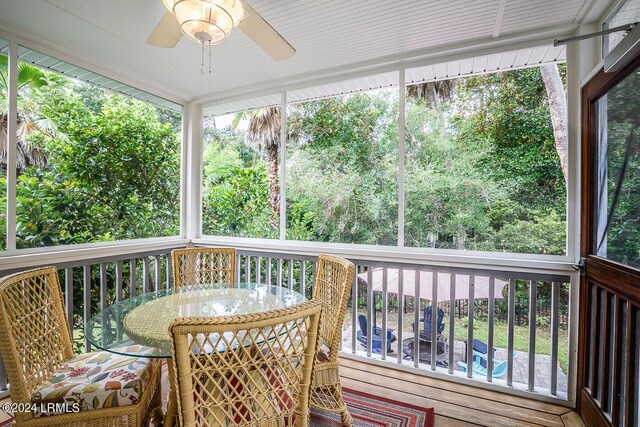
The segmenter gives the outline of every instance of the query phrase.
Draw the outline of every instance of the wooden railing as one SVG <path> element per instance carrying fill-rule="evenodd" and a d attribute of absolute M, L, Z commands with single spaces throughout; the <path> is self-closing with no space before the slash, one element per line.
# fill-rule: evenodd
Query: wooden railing
<path fill-rule="evenodd" d="M 565 298 L 570 280 L 569 276 L 437 267 L 428 265 L 352 259 L 356 267 L 351 300 L 343 328 L 342 353 L 348 357 L 361 357 L 413 370 L 418 373 L 474 383 L 479 383 L 511 393 L 536 396 L 571 403 L 575 372 L 573 368 L 571 328 L 559 326 L 559 317 L 571 314 L 559 312 L 559 307 L 570 306 L 567 301 L 560 305 L 560 299 Z M 73 327 L 78 351 L 91 349 L 89 343 L 83 340 L 83 324 L 98 310 L 137 294 L 172 286 L 170 248 L 158 251 L 130 253 L 102 259 L 58 264 L 69 322 Z M 239 250 L 236 273 L 238 282 L 255 282 L 287 287 L 311 297 L 317 257 L 257 250 Z M 421 331 L 411 325 L 421 325 L 425 306 L 431 306 L 430 299 L 440 301 L 437 305 L 444 313 L 444 331 L 438 331 L 438 322 L 431 322 L 431 330 Z M 474 339 L 497 351 L 487 351 L 480 363 L 482 375 L 470 368 L 466 373 L 460 370 L 459 361 L 479 359 L 474 347 L 463 342 L 474 343 Z M 521 316 L 521 322 L 527 326 L 516 326 L 516 295 L 525 293 L 530 303 L 526 316 Z M 550 316 L 542 322 L 536 302 L 541 292 L 551 299 Z M 490 372 L 500 364 L 507 364 L 504 374 L 494 379 Z M 0 364 L 0 390 L 6 389 L 7 382 L 4 370 Z M 479 294 L 479 283 L 488 283 L 489 294 Z M 361 330 L 357 320 L 361 315 L 366 317 L 366 331 Z M 425 278 L 432 283 L 440 283 L 430 295 Z M 380 328 L 380 342 L 375 342 L 374 325 Z M 477 313 L 472 309 L 480 299 L 483 307 Z M 437 343 L 430 348 L 422 347 L 424 342 Z M 462 310 L 459 295 L 456 291 L 464 294 Z M 410 283 L 405 282 L 405 277 L 414 277 Z M 392 279 L 394 272 L 398 280 L 394 283 Z M 507 322 L 499 321 L 506 314 Z M 367 339 L 358 339 L 363 334 Z"/>
<path fill-rule="evenodd" d="M 603 260 L 592 257 L 587 262 L 588 278 L 585 282 L 581 313 L 583 326 L 580 331 L 582 335 L 581 355 L 584 368 L 580 380 L 582 389 L 580 397 L 583 411 L 592 421 L 594 425 L 603 425 L 623 426 L 640 425 L 639 401 L 640 397 L 640 291 L 637 286 L 628 286 L 633 283 L 637 284 L 637 273 L 629 274 L 632 269 L 622 266 L 612 275 L 610 266 Z"/>

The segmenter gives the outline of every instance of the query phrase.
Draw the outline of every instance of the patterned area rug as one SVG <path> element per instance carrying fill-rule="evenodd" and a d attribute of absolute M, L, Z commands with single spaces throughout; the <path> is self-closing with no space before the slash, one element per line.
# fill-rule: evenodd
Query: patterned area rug
<path fill-rule="evenodd" d="M 372 395 L 362 392 L 343 388 L 343 397 L 348 407 L 354 421 L 354 427 L 434 427 L 434 408 L 424 408 Z M 334 414 L 322 411 L 311 409 L 310 427 L 330 427 L 342 425 L 339 414 Z M 163 360 L 163 407 L 166 411 L 168 383 L 168 370 L 166 364 Z"/>
<path fill-rule="evenodd" d="M 353 390 L 343 389 L 343 397 L 351 415 L 354 421 L 354 427 L 434 427 L 434 408 L 424 408 L 384 398 Z M 340 415 L 312 409 L 311 414 L 310 426 L 316 427 L 333 426 L 341 426 Z"/>

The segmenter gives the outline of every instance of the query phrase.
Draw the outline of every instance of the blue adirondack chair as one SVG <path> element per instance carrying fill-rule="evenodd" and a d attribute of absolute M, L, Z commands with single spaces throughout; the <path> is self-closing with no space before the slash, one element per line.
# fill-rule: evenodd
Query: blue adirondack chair
<path fill-rule="evenodd" d="M 423 323 L 423 328 L 420 332 L 420 340 L 431 341 L 432 317 L 432 306 L 424 306 L 423 309 L 423 316 L 419 323 Z M 444 317 L 444 311 L 438 307 L 437 310 L 437 323 L 436 327 L 437 337 L 438 339 L 445 328 Z"/>
<path fill-rule="evenodd" d="M 366 347 L 367 345 L 368 322 L 366 316 L 362 314 L 358 316 L 358 323 L 360 328 L 357 332 L 356 339 Z M 382 328 L 375 326 L 373 328 L 373 334 L 371 338 L 372 346 L 372 352 L 378 354 L 382 354 Z M 394 329 L 387 328 L 387 352 L 391 352 L 391 345 L 397 338 L 393 333 Z"/>
<path fill-rule="evenodd" d="M 488 368 L 487 369 L 488 364 L 487 360 L 478 353 L 474 353 L 472 368 L 474 374 L 486 377 Z M 508 364 L 508 360 L 498 361 L 494 359 L 494 366 L 493 370 L 491 374 L 492 378 L 498 378 L 504 375 L 507 371 Z M 467 372 L 468 367 L 467 363 L 461 361 L 457 361 L 458 365 L 462 372 Z M 514 352 L 514 358 L 517 356 Z"/>

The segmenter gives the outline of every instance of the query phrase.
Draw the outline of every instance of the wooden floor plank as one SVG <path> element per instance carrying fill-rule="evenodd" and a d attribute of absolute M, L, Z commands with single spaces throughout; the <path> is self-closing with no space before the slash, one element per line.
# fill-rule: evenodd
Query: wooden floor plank
<path fill-rule="evenodd" d="M 572 411 L 568 413 L 561 416 L 562 420 L 564 423 L 566 427 L 585 427 L 585 425 L 583 421 L 580 417 L 577 412 L 573 411 Z"/>
<path fill-rule="evenodd" d="M 473 409 L 446 402 L 435 400 L 431 398 L 380 386 L 374 387 L 370 384 L 348 378 L 341 378 L 341 382 L 344 387 L 360 390 L 364 390 L 371 394 L 414 405 L 424 407 L 433 407 L 437 414 L 458 421 L 464 421 L 483 426 L 491 426 L 500 427 L 511 426 L 534 427 L 539 427 L 543 424 L 536 424 L 528 422 L 520 421 L 507 417 Z"/>
<path fill-rule="evenodd" d="M 476 427 L 480 425 L 458 420 L 436 414 L 435 417 L 435 421 L 434 425 L 438 427 Z"/>
<path fill-rule="evenodd" d="M 481 412 L 485 414 L 490 414 L 494 417 L 503 417 L 506 422 L 499 425 L 510 425 L 506 420 L 514 419 L 530 425 L 540 425 L 552 427 L 565 427 L 558 415 L 514 406 L 473 396 L 463 395 L 444 389 L 434 389 L 420 384 L 408 382 L 404 380 L 381 375 L 372 375 L 367 372 L 349 368 L 341 369 L 341 377 L 360 382 L 362 387 L 373 386 L 390 389 L 427 398 L 433 407 L 440 409 L 437 413 L 466 421 L 465 413 L 469 411 Z M 446 408 L 447 412 L 441 412 Z M 481 416 L 479 420 L 485 418 Z"/>
<path fill-rule="evenodd" d="M 377 374 L 389 376 L 407 381 L 422 384 L 434 388 L 450 390 L 460 394 L 478 397 L 491 401 L 499 402 L 519 407 L 523 407 L 529 409 L 533 409 L 555 415 L 561 415 L 571 411 L 570 408 L 546 402 L 528 399 L 491 390 L 475 387 L 416 374 L 402 370 L 389 367 L 385 367 L 353 359 L 341 358 L 340 360 L 341 366 L 368 371 L 373 375 Z"/>
<path fill-rule="evenodd" d="M 574 415 L 581 422 L 578 415 L 567 407 L 506 394 L 491 390 L 484 389 L 416 374 L 404 370 L 400 370 L 351 359 L 341 360 L 341 375 L 344 387 L 359 389 L 377 395 L 421 406 L 432 406 L 440 423 L 435 425 L 454 426 L 482 425 L 487 426 L 546 426 L 565 427 L 568 422 L 574 422 Z"/>
<path fill-rule="evenodd" d="M 342 383 L 344 387 L 362 391 L 375 395 L 423 407 L 434 407 L 436 427 L 513 426 L 528 426 L 585 427 L 578 414 L 565 407 L 506 394 L 415 374 L 406 371 L 389 368 L 361 361 L 341 358 Z M 0 413 L 0 425 L 3 418 Z"/>

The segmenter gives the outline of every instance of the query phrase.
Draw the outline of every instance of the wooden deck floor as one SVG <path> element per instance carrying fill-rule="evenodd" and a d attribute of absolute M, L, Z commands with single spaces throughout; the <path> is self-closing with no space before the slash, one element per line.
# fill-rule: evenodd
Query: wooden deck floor
<path fill-rule="evenodd" d="M 342 386 L 349 388 L 420 406 L 434 407 L 436 416 L 435 427 L 484 426 L 547 426 L 565 427 L 572 426 L 583 427 L 584 425 L 576 413 L 565 407 L 532 400 L 427 377 L 351 359 L 342 358 L 341 366 Z M 7 415 L 0 411 L 0 426 L 9 419 Z"/>
<path fill-rule="evenodd" d="M 342 386 L 349 388 L 420 406 L 434 407 L 436 416 L 435 427 L 474 426 L 584 426 L 578 414 L 566 407 L 532 400 L 427 377 L 350 359 L 343 359 L 341 363 Z"/>

